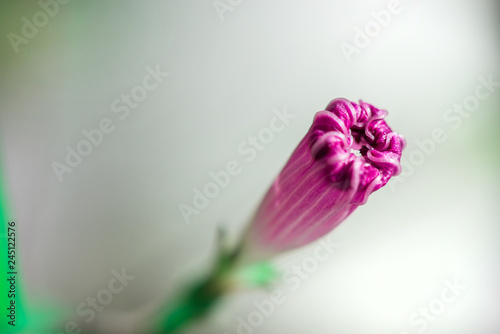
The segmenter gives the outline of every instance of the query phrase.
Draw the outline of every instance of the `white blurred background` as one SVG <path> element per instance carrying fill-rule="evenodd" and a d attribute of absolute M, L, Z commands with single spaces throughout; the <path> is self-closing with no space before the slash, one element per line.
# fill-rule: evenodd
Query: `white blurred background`
<path fill-rule="evenodd" d="M 372 197 L 329 236 L 340 246 L 293 291 L 286 282 L 276 287 L 284 291 L 287 299 L 258 325 L 243 330 L 238 318 L 248 322 L 256 308 L 254 301 L 270 298 L 264 291 L 230 296 L 210 319 L 186 332 L 191 333 L 301 333 L 386 334 L 390 333 L 493 334 L 500 333 L 500 234 L 499 189 L 500 21 L 498 1 L 446 0 L 399 1 L 362 1 L 221 0 L 217 1 L 75 1 L 58 5 L 57 12 L 45 22 L 38 1 L 1 4 L 0 141 L 15 217 L 18 222 L 26 291 L 31 300 L 50 300 L 71 310 L 106 287 L 114 268 L 136 277 L 88 326 L 89 331 L 108 331 L 110 314 L 133 311 L 160 296 L 170 296 L 182 268 L 198 266 L 211 256 L 216 226 L 225 226 L 233 236 L 239 233 L 270 184 L 312 122 L 313 115 L 335 98 L 361 99 L 389 112 L 388 124 L 407 138 L 404 173 Z M 221 171 L 234 159 L 243 170 L 186 224 L 178 206 L 192 204 L 194 192 L 212 181 L 209 173 Z M 98 128 L 103 119 L 109 119 L 114 129 L 70 172 L 63 173 L 61 183 L 53 168 L 54 161 L 65 164 L 68 146 L 74 150 L 85 137 L 82 131 Z M 276 109 L 296 116 L 249 161 L 237 150 L 268 125 Z M 115 100 L 140 91 L 146 74 L 157 69 L 168 74 L 126 115 L 111 108 Z M 373 13 L 390 8 L 398 8 L 379 32 L 371 30 L 368 44 L 347 57 L 342 50 L 346 43 L 356 47 L 355 37 L 376 21 Z M 466 286 L 453 303 L 425 318 L 422 309 L 438 306 L 446 280 Z M 299 265 L 311 254 L 311 246 L 280 262 L 283 268 Z M 428 142 L 437 128 L 446 136 L 444 142 L 429 144 L 427 155 L 417 143 Z M 477 87 L 490 78 L 498 85 L 480 89 L 488 98 L 473 100 Z M 446 111 L 477 100 L 472 112 Z M 34 22 L 34 16 L 40 26 L 31 32 L 25 21 Z"/>

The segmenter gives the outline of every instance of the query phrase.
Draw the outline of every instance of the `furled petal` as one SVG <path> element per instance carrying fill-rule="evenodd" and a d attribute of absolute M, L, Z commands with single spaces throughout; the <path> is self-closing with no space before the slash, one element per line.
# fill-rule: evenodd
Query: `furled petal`
<path fill-rule="evenodd" d="M 362 101 L 358 104 L 341 98 L 330 102 L 324 111 L 317 112 L 312 125 L 265 196 L 246 235 L 246 243 L 262 252 L 280 252 L 307 244 L 326 234 L 339 224 L 359 206 L 366 202 L 370 194 L 384 186 L 392 176 L 399 174 L 401 170 L 400 159 L 406 141 L 402 136 L 392 131 L 384 120 L 387 112 Z"/>

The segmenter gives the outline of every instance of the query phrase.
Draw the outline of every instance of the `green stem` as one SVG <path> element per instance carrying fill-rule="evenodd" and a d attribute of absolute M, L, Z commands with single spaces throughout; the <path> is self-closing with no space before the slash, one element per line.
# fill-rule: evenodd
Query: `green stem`
<path fill-rule="evenodd" d="M 213 307 L 223 294 L 223 289 L 214 277 L 210 277 L 209 279 L 200 282 L 192 287 L 186 294 L 177 304 L 174 308 L 170 310 L 164 322 L 161 326 L 161 331 L 168 333 L 174 333 L 189 323 L 206 315 Z"/>
<path fill-rule="evenodd" d="M 159 332 L 164 333 L 175 333 L 191 322 L 201 318 L 209 313 L 209 312 L 217 303 L 225 293 L 228 288 L 227 277 L 233 270 L 238 258 L 239 247 L 232 251 L 228 251 L 224 248 L 222 231 L 219 231 L 219 243 L 218 256 L 212 272 L 206 278 L 199 281 L 190 287 L 167 312 L 166 316 L 163 321 L 159 326 Z"/>
<path fill-rule="evenodd" d="M 220 231 L 218 247 L 219 246 L 217 259 L 212 272 L 206 278 L 199 281 L 190 287 L 164 315 L 157 329 L 157 333 L 173 333 L 177 332 L 190 323 L 207 315 L 230 288 L 229 280 L 237 279 L 243 283 L 253 286 L 263 286 L 269 284 L 276 276 L 276 270 L 267 262 L 258 263 L 242 268 L 237 268 L 238 261 L 241 254 L 241 244 L 231 251 L 224 248 L 223 235 Z"/>

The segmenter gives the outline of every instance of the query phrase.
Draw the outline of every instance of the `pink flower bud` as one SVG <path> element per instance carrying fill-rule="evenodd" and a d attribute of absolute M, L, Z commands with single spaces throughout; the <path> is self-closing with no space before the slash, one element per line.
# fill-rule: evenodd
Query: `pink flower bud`
<path fill-rule="evenodd" d="M 388 113 L 362 101 L 358 104 L 341 98 L 331 101 L 324 111 L 316 113 L 313 123 L 308 132 L 299 144 L 263 199 L 245 236 L 245 246 L 257 252 L 271 254 L 288 250 L 307 244 L 323 236 L 342 222 L 360 205 L 365 204 L 370 194 L 384 186 L 392 176 L 398 175 L 401 170 L 400 159 L 405 143 L 404 137 L 392 130 L 383 119 Z"/>

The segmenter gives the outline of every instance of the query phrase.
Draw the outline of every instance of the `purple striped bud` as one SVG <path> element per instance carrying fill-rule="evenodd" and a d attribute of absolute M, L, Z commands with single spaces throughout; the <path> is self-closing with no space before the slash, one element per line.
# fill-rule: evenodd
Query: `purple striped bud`
<path fill-rule="evenodd" d="M 392 176 L 398 175 L 401 171 L 400 159 L 405 143 L 404 137 L 392 131 L 385 121 L 386 112 L 362 101 L 358 104 L 345 99 L 340 98 L 331 101 L 324 111 L 316 113 L 313 123 L 308 132 L 299 144 L 265 196 L 245 237 L 245 246 L 259 253 L 272 254 L 305 245 L 323 236 L 342 222 L 360 205 L 365 204 L 370 194 L 384 186 Z"/>

